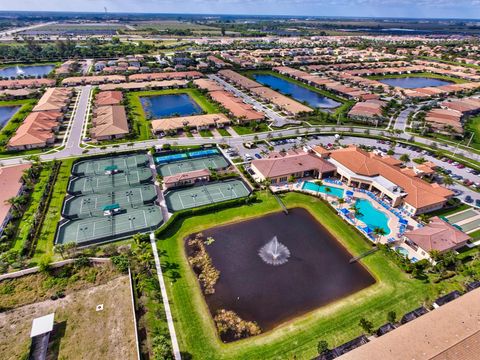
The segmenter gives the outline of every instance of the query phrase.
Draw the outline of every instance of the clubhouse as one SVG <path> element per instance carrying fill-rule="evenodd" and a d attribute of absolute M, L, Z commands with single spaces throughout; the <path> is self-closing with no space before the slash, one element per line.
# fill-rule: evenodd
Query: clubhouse
<path fill-rule="evenodd" d="M 342 181 L 346 182 L 348 186 L 372 191 L 393 207 L 401 207 L 411 216 L 430 212 L 442 208 L 449 199 L 453 197 L 453 192 L 435 183 L 431 184 L 420 178 L 424 175 L 429 175 L 420 168 L 411 169 L 403 167 L 401 161 L 389 156 L 382 157 L 365 151 L 355 146 L 335 150 L 330 153 L 329 161 L 336 166 L 338 175 Z"/>

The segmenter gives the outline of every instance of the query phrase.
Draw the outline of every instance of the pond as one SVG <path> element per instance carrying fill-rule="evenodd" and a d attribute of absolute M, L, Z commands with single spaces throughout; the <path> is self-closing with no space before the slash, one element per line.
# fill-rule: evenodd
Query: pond
<path fill-rule="evenodd" d="M 177 116 L 187 116 L 200 114 L 203 112 L 201 107 L 187 94 L 173 94 L 169 95 L 162 95 L 139 97 L 146 116 L 152 119 L 156 119 Z"/>
<path fill-rule="evenodd" d="M 2 129 L 15 114 L 20 108 L 20 106 L 0 106 L 0 129 Z"/>
<path fill-rule="evenodd" d="M 22 65 L 5 67 L 0 69 L 0 77 L 12 78 L 12 77 L 16 78 L 22 76 L 28 77 L 35 76 L 33 77 L 43 76 L 48 74 L 55 68 L 55 64 L 47 64 L 43 65 Z"/>
<path fill-rule="evenodd" d="M 380 82 L 391 86 L 403 88 L 407 89 L 411 89 L 427 87 L 436 87 L 440 86 L 449 85 L 453 83 L 449 81 L 439 79 L 424 77 L 401 77 L 397 78 L 389 78 L 377 80 Z"/>
<path fill-rule="evenodd" d="M 287 95 L 300 102 L 306 102 L 310 107 L 327 108 L 329 109 L 338 107 L 340 103 L 311 90 L 276 76 L 268 74 L 255 74 L 253 76 L 256 81 L 264 85 L 267 85 L 273 89 L 285 95 Z"/>
<path fill-rule="evenodd" d="M 374 279 L 360 263 L 349 264 L 351 256 L 340 244 L 308 211 L 300 208 L 293 208 L 287 216 L 283 212 L 266 215 L 262 217 L 229 225 L 212 228 L 203 232 L 204 236 L 212 236 L 216 240 L 206 247 L 215 267 L 220 271 L 220 277 L 215 287 L 215 293 L 205 297 L 212 316 L 220 309 L 234 310 L 243 320 L 256 321 L 264 332 L 300 315 L 356 292 L 374 283 Z M 259 250 L 276 235 L 279 242 L 288 248 L 290 256 L 286 263 L 276 266 L 266 264 L 259 255 Z"/>

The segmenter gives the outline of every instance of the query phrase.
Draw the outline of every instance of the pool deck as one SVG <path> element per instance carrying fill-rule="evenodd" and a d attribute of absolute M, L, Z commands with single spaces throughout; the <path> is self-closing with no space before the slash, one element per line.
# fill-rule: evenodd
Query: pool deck
<path fill-rule="evenodd" d="M 411 247 L 404 243 L 401 227 L 400 219 L 392 212 L 383 207 L 379 202 L 372 198 L 367 194 L 356 189 L 339 182 L 334 183 L 325 178 L 322 183 L 326 186 L 341 188 L 345 191 L 351 191 L 354 193 L 353 197 L 345 197 L 345 204 L 341 205 L 336 201 L 336 197 L 332 195 L 321 194 L 321 197 L 330 203 L 342 218 L 347 222 L 357 227 L 362 234 L 371 241 L 375 243 L 390 244 L 393 246 L 401 246 L 409 251 L 408 257 L 418 259 L 423 258 Z M 375 239 L 365 233 L 359 228 L 367 225 L 360 220 L 348 218 L 341 213 L 342 208 L 348 208 L 357 199 L 364 199 L 369 200 L 375 209 L 385 214 L 388 218 L 388 225 L 390 233 Z M 285 183 L 278 185 L 270 185 L 272 192 L 297 191 L 313 195 L 318 196 L 316 191 L 303 189 L 303 183 L 306 181 L 314 181 L 319 179 L 307 178 L 303 178 L 294 183 Z M 407 215 L 403 215 L 403 218 L 408 221 L 408 228 L 415 229 L 422 226 Z"/>

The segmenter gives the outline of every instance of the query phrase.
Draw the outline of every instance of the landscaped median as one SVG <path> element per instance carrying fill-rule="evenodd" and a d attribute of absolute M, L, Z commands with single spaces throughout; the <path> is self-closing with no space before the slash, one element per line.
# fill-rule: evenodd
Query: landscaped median
<path fill-rule="evenodd" d="M 188 263 L 184 249 L 184 240 L 188 235 L 220 225 L 250 219 L 282 210 L 273 196 L 265 192 L 259 192 L 257 201 L 252 204 L 223 209 L 193 217 L 174 219 L 164 231 L 158 233 L 158 244 L 162 262 L 166 268 L 165 277 L 181 351 L 191 354 L 194 358 L 209 359 L 244 359 L 293 358 L 311 358 L 317 355 L 317 345 L 319 340 L 327 340 L 330 346 L 338 345 L 361 334 L 363 330 L 358 326 L 360 318 L 367 316 L 377 327 L 386 322 L 386 314 L 391 311 L 402 314 L 437 296 L 441 289 L 445 291 L 458 286 L 456 282 L 444 283 L 439 286 L 410 278 L 381 252 L 372 253 L 361 261 L 376 279 L 375 284 L 354 294 L 305 314 L 261 335 L 227 344 L 222 343 L 218 336 L 210 313 L 200 289 L 197 280 Z M 288 208 L 300 207 L 308 210 L 354 257 L 368 250 L 372 247 L 353 227 L 347 224 L 323 201 L 311 196 L 295 193 L 287 193 L 281 197 Z M 332 282 L 336 278 L 332 275 Z"/>

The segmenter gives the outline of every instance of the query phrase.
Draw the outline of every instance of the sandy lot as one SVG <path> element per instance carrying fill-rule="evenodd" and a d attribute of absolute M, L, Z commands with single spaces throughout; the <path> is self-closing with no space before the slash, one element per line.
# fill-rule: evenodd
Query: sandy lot
<path fill-rule="evenodd" d="M 28 305 L 0 314 L 0 359 L 19 359 L 28 354 L 30 343 L 30 335 L 31 325 L 34 318 L 55 312 L 55 327 L 51 337 L 49 348 L 49 354 L 51 358 L 66 359 L 136 359 L 135 333 L 128 277 L 123 276 L 112 280 L 103 285 L 81 290 L 56 301 L 49 300 Z M 102 303 L 105 310 L 97 312 L 95 307 Z"/>

